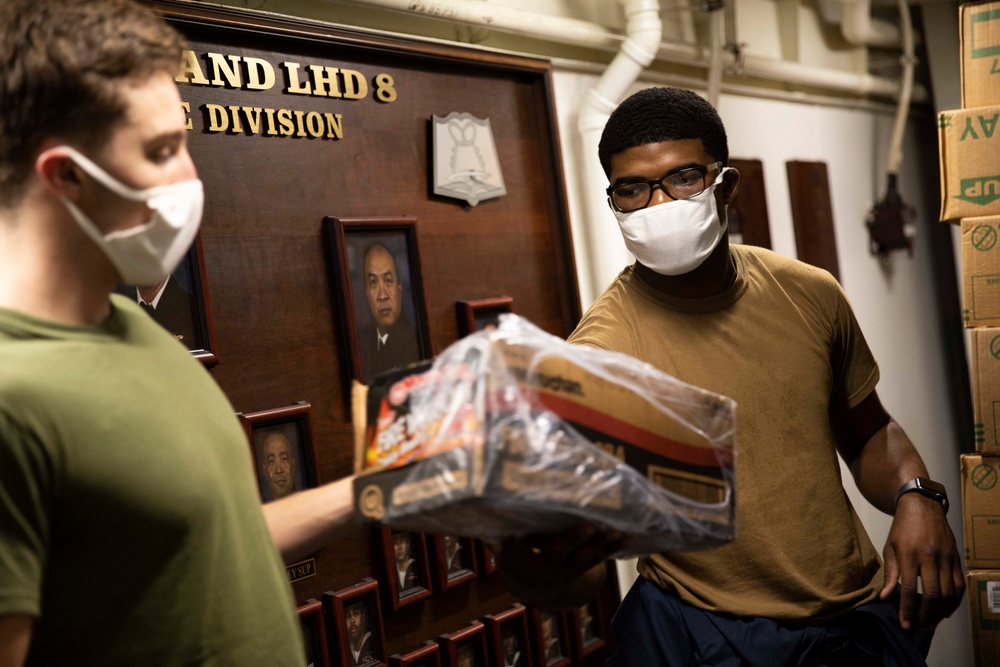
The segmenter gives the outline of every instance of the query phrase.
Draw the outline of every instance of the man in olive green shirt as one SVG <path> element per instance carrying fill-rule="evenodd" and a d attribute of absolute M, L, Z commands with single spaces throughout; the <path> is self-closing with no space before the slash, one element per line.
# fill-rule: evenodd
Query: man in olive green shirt
<path fill-rule="evenodd" d="M 127 0 L 5 0 L 0 6 L 0 268 L 0 667 L 25 664 L 174 665 L 304 665 L 300 626 L 281 559 L 292 561 L 334 539 L 351 518 L 350 478 L 261 506 L 247 444 L 228 401 L 201 365 L 175 339 L 126 298 L 111 295 L 118 283 L 156 285 L 174 270 L 198 232 L 204 193 L 187 149 L 185 120 L 174 78 L 183 45 L 181 37 L 155 14 Z"/>

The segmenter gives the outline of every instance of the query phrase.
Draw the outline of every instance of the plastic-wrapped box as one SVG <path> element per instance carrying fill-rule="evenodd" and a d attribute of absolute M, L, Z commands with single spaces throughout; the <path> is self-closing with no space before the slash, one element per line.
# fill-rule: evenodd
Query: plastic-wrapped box
<path fill-rule="evenodd" d="M 571 344 L 547 334 L 519 316 L 505 314 L 496 329 L 474 333 L 449 346 L 436 360 L 379 377 L 370 387 L 354 386 L 355 464 L 355 506 L 358 519 L 416 532 L 445 533 L 498 542 L 507 536 L 559 530 L 584 520 L 631 536 L 628 548 L 617 556 L 708 548 L 730 542 L 735 535 L 734 438 L 734 400 L 687 384 L 627 355 Z"/>

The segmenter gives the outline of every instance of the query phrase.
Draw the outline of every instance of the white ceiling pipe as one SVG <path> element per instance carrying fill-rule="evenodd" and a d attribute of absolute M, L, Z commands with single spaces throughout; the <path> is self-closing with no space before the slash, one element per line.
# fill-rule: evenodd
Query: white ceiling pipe
<path fill-rule="evenodd" d="M 903 28 L 902 36 L 903 48 L 903 54 L 901 60 L 903 66 L 902 85 L 895 118 L 891 145 L 887 165 L 888 174 L 897 174 L 903 157 L 902 147 L 904 135 L 910 104 L 916 60 L 914 52 L 914 39 L 909 9 L 908 0 L 898 0 L 901 24 Z"/>
<path fill-rule="evenodd" d="M 857 46 L 871 46 L 887 48 L 898 48 L 901 44 L 901 33 L 898 26 L 890 22 L 871 17 L 871 0 L 838 0 L 841 5 L 841 31 L 846 41 Z"/>
<path fill-rule="evenodd" d="M 624 40 L 622 35 L 599 25 L 584 21 L 524 11 L 473 0 L 436 0 L 424 2 L 409 0 L 348 0 L 355 3 L 378 7 L 431 18 L 563 43 L 603 50 L 619 50 Z M 899 96 L 901 86 L 898 80 L 805 65 L 798 63 L 745 54 L 739 64 L 739 72 L 744 76 L 813 87 L 817 89 L 864 96 L 868 95 L 896 100 Z M 707 68 L 710 55 L 709 50 L 698 46 L 660 43 L 656 52 L 656 60 Z M 915 85 L 912 92 L 913 102 L 924 102 L 930 98 L 925 87 Z M 734 55 L 726 53 L 725 67 L 732 67 L 736 64 Z"/>
<path fill-rule="evenodd" d="M 584 215 L 573 235 L 579 239 L 577 246 L 585 245 L 588 257 L 577 257 L 587 265 L 577 275 L 589 277 L 589 281 L 581 286 L 581 299 L 587 306 L 631 258 L 625 247 L 606 202 L 607 177 L 598 159 L 598 147 L 601 134 L 610 115 L 643 71 L 655 60 L 662 33 L 658 0 L 622 0 L 626 18 L 626 36 L 621 49 L 586 97 L 579 113 L 577 126 L 581 135 L 580 176 L 580 187 L 584 200 Z"/>
<path fill-rule="evenodd" d="M 725 15 L 723 10 L 717 10 L 709 13 L 710 28 L 709 51 L 709 63 L 707 79 L 707 98 L 714 108 L 718 108 L 723 70 L 723 61 L 725 38 Z"/>
<path fill-rule="evenodd" d="M 619 49 L 622 37 L 601 26 L 587 21 L 532 12 L 478 0 L 349 0 L 358 4 L 374 6 L 429 18 L 546 39 L 562 43 L 576 44 L 604 49 Z"/>

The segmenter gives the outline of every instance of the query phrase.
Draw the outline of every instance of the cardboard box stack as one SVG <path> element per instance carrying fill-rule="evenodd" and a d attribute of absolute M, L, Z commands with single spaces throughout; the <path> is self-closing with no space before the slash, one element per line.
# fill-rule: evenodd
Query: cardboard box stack
<path fill-rule="evenodd" d="M 961 223 L 963 315 L 964 326 L 971 330 L 972 384 L 975 427 L 975 454 L 961 454 L 961 489 L 967 581 L 973 650 L 976 666 L 1000 665 L 1000 437 L 1000 233 L 1000 47 L 1000 1 L 972 2 L 960 6 L 961 80 L 962 108 L 938 114 L 942 200 L 940 220 Z"/>

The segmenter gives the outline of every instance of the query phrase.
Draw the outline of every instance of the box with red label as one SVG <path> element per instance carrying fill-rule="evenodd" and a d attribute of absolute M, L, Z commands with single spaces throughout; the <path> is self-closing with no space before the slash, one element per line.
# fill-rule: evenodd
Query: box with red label
<path fill-rule="evenodd" d="M 731 399 L 691 386 L 626 355 L 569 344 L 545 333 L 516 315 L 504 315 L 499 328 L 470 335 L 449 347 L 434 362 L 383 376 L 370 387 L 355 385 L 354 412 L 356 439 L 355 514 L 362 520 L 414 531 L 463 535 L 495 542 L 507 536 L 556 530 L 584 521 L 631 535 L 630 554 L 705 548 L 730 542 L 736 532 L 733 443 L 735 403 Z"/>

